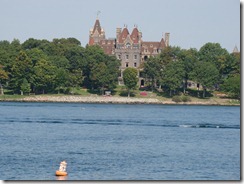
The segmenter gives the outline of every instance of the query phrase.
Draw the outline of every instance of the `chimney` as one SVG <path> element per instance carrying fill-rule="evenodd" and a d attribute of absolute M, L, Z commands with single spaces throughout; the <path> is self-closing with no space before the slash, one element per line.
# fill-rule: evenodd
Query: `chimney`
<path fill-rule="evenodd" d="M 119 28 L 116 28 L 116 39 L 118 40 L 120 33 L 121 35 L 121 30 L 123 29 Z"/>
<path fill-rule="evenodd" d="M 168 47 L 169 45 L 169 39 L 170 33 L 165 33 L 165 46 Z"/>
<path fill-rule="evenodd" d="M 142 32 L 139 31 L 139 35 L 138 33 L 139 38 L 137 39 L 139 39 L 139 43 L 141 43 L 142 39 Z"/>

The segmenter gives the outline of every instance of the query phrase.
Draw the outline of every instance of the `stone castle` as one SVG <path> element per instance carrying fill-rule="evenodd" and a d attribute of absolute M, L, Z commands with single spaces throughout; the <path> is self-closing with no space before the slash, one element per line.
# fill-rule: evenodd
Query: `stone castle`
<path fill-rule="evenodd" d="M 139 69 L 142 63 L 146 61 L 149 57 L 153 57 L 161 53 L 163 49 L 169 45 L 169 33 L 165 33 L 165 37 L 161 39 L 161 40 L 157 42 L 147 41 L 142 41 L 142 34 L 135 25 L 131 33 L 131 34 L 125 25 L 123 29 L 118 27 L 116 30 L 116 38 L 106 39 L 105 32 L 101 26 L 98 17 L 95 22 L 94 27 L 90 29 L 89 36 L 89 45 L 99 45 L 103 49 L 106 54 L 111 55 L 115 55 L 121 62 L 120 71 L 121 69 L 121 75 L 119 78 L 119 84 L 122 85 L 123 83 L 122 74 L 124 69 L 128 67 L 133 67 Z M 139 81 L 139 85 L 144 86 L 144 79 L 140 77 Z"/>

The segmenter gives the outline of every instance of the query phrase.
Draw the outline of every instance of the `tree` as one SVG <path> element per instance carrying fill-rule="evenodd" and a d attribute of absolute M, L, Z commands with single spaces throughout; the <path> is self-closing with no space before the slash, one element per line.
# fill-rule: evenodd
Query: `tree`
<path fill-rule="evenodd" d="M 74 76 L 76 72 L 72 73 L 72 74 L 69 73 L 69 71 L 63 68 L 57 68 L 54 80 L 55 91 L 56 90 L 58 91 L 58 95 L 61 91 L 64 92 L 68 89 L 68 87 L 74 84 L 71 81 L 71 76 L 73 74 Z M 75 78 L 76 83 L 77 83 L 79 79 Z M 81 73 L 80 74 L 81 76 Z M 81 81 L 80 82 L 81 84 Z"/>
<path fill-rule="evenodd" d="M 240 99 L 241 95 L 241 91 L 240 80 L 240 74 L 236 74 L 236 75 L 228 77 L 228 78 L 224 80 L 224 83 L 220 86 L 221 90 L 225 91 L 226 92 L 233 97 L 236 98 Z"/>
<path fill-rule="evenodd" d="M 108 70 L 106 65 L 104 65 L 106 64 L 102 62 L 100 63 L 99 64 L 94 66 L 91 71 L 91 79 L 93 83 L 96 87 L 101 88 L 102 95 L 104 92 L 105 85 L 106 86 L 108 86 L 110 81 L 109 77 L 109 73 L 107 72 Z"/>
<path fill-rule="evenodd" d="M 138 71 L 134 68 L 126 68 L 123 72 L 123 77 L 124 83 L 128 91 L 128 97 L 130 97 L 130 91 L 131 89 L 135 89 L 136 86 L 138 81 L 137 72 Z"/>
<path fill-rule="evenodd" d="M 3 82 L 7 80 L 8 79 L 8 75 L 6 71 L 4 70 L 2 65 L 0 65 L 0 95 L 4 95 L 3 86 Z"/>
<path fill-rule="evenodd" d="M 174 91 L 181 86 L 182 82 L 183 82 L 184 74 L 184 66 L 182 62 L 180 61 L 174 61 L 176 62 L 172 62 L 167 65 L 163 74 L 163 78 L 162 80 L 164 85 L 168 87 L 170 91 L 170 96 L 172 96 L 172 90 Z"/>
<path fill-rule="evenodd" d="M 200 62 L 197 62 L 193 70 L 190 75 L 192 79 L 203 86 L 203 98 L 205 98 L 205 93 L 207 89 L 208 88 L 212 88 L 217 82 L 219 78 L 219 73 L 216 67 L 213 63 L 208 62 L 204 62 L 198 61 Z"/>
<path fill-rule="evenodd" d="M 42 42 L 43 41 L 39 40 L 33 38 L 29 38 L 29 39 L 25 41 L 22 45 L 22 47 L 24 50 L 31 49 L 39 47 L 42 43 Z"/>
<path fill-rule="evenodd" d="M 234 53 L 230 54 L 225 65 L 224 72 L 225 75 L 227 75 L 240 74 L 240 70 L 241 62 L 240 64 L 241 58 L 240 53 Z"/>
<path fill-rule="evenodd" d="M 106 55 L 106 58 L 105 63 L 107 67 L 107 74 L 109 78 L 108 88 L 111 90 L 115 89 L 118 83 L 118 77 L 120 72 L 119 69 L 120 65 L 120 61 L 114 56 L 110 56 Z"/>
<path fill-rule="evenodd" d="M 162 71 L 164 66 L 162 60 L 161 61 L 159 57 L 155 57 L 157 58 L 149 58 L 147 62 L 144 63 L 144 69 L 143 69 L 145 77 L 144 75 L 144 77 L 151 82 L 151 88 L 152 90 L 155 88 L 157 81 L 158 83 L 161 78 L 162 78 L 161 75 Z"/>
<path fill-rule="evenodd" d="M 46 91 L 53 91 L 55 87 L 55 81 L 57 68 L 55 66 L 51 65 L 51 63 L 45 60 L 41 59 L 41 60 L 37 62 L 33 69 L 34 69 L 34 81 L 35 91 L 42 91 L 43 95 L 45 92 Z"/>
<path fill-rule="evenodd" d="M 36 63 L 42 59 L 47 60 L 48 58 L 48 56 L 41 50 L 37 48 L 33 48 L 33 49 L 26 50 L 26 53 L 31 60 L 33 65 L 34 67 Z"/>
<path fill-rule="evenodd" d="M 193 70 L 194 65 L 198 60 L 198 53 L 196 49 L 192 49 L 192 48 L 188 50 L 181 50 L 181 51 L 178 57 L 179 59 L 179 61 L 181 61 L 183 65 L 184 69 L 184 80 L 183 89 L 184 93 L 186 92 L 188 80 L 190 79 L 189 73 Z"/>
<path fill-rule="evenodd" d="M 21 88 L 21 85 L 24 79 L 25 79 L 30 83 L 34 82 L 33 81 L 33 66 L 31 60 L 24 51 L 20 51 L 20 52 L 13 64 L 12 69 L 11 67 L 10 82 L 10 87 L 16 92 L 20 92 Z"/>
<path fill-rule="evenodd" d="M 21 86 L 21 95 L 23 95 L 25 93 L 29 93 L 31 90 L 30 85 L 26 79 L 27 78 L 24 78 L 22 83 Z"/>
<path fill-rule="evenodd" d="M 223 49 L 219 43 L 207 43 L 201 47 L 199 51 L 199 59 L 200 61 L 209 62 L 215 64 L 216 67 L 219 71 L 220 76 L 224 74 L 224 70 L 227 59 L 229 55 L 228 51 L 225 49 Z"/>

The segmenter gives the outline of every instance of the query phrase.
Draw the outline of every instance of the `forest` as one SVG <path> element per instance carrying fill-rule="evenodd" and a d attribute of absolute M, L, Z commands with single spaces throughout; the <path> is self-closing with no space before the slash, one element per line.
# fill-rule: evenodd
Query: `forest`
<path fill-rule="evenodd" d="M 104 94 L 104 90 L 109 90 L 113 91 L 118 85 L 118 78 L 120 75 L 120 61 L 114 56 L 107 56 L 99 46 L 90 46 L 82 47 L 80 41 L 75 38 L 69 38 L 53 39 L 52 41 L 30 38 L 22 43 L 17 38 L 10 42 L 5 40 L 0 41 L 0 94 L 8 93 L 9 94 L 71 94 L 73 88 L 85 88 L 94 93 L 100 94 Z M 198 50 L 193 48 L 189 49 L 182 49 L 179 47 L 166 47 L 158 56 L 149 58 L 141 66 L 139 75 L 145 79 L 145 90 L 159 91 L 159 89 L 170 96 L 176 95 L 181 90 L 184 94 L 188 91 L 187 86 L 188 81 L 193 81 L 202 86 L 202 99 L 206 96 L 206 91 L 221 91 L 226 93 L 233 98 L 240 99 L 240 53 L 230 53 L 218 43 L 207 43 Z M 125 82 L 128 91 L 139 87 L 135 81 L 132 86 L 128 81 L 138 80 L 139 76 L 133 75 L 128 75 Z"/>

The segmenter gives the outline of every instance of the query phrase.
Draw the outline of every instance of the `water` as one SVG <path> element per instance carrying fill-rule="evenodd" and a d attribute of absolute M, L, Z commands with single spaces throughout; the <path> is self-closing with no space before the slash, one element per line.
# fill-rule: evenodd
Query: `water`
<path fill-rule="evenodd" d="M 214 106 L 158 105 L 131 105 L 97 104 L 33 103 L 7 103 L 0 102 L 0 109 L 0 174 L 0 180 L 130 180 L 240 180 L 240 107 Z M 69 174 L 66 178 L 56 177 L 55 172 L 63 159 L 68 163 L 67 170 Z"/>

